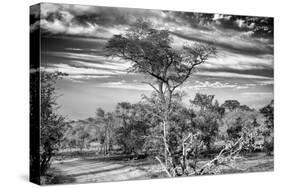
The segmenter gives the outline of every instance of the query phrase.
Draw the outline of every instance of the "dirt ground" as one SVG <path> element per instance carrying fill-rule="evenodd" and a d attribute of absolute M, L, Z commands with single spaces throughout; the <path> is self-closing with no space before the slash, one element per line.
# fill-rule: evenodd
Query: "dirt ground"
<path fill-rule="evenodd" d="M 115 181 L 130 180 L 135 180 L 165 177 L 165 174 L 162 170 L 159 164 L 154 160 L 129 160 L 125 161 L 115 160 L 89 159 L 72 159 L 53 163 L 51 168 L 51 172 L 54 177 L 51 183 L 74 183 L 97 182 Z M 238 167 L 235 170 L 228 167 L 223 167 L 223 173 L 235 173 L 252 172 L 269 171 L 273 171 L 274 163 L 272 156 L 267 156 L 263 154 L 256 154 L 258 155 L 249 156 L 245 158 L 238 159 L 235 163 L 235 167 Z"/>

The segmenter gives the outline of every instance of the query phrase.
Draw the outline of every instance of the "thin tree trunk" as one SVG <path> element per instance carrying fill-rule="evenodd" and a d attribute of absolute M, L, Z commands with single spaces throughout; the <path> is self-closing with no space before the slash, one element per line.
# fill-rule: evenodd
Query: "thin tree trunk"
<path fill-rule="evenodd" d="M 167 152 L 168 148 L 166 138 L 166 121 L 164 121 L 163 126 L 163 130 L 164 144 L 164 155 L 166 169 L 168 166 L 168 157 Z"/>
<path fill-rule="evenodd" d="M 185 173 L 186 167 L 186 154 L 184 142 L 183 141 L 183 146 L 182 144 L 183 150 L 183 154 L 182 152 L 183 160 L 182 169 L 183 175 Z"/>
<path fill-rule="evenodd" d="M 164 115 L 163 125 L 163 129 L 164 153 L 165 165 L 168 170 L 168 150 L 169 150 L 167 142 L 167 131 L 169 126 L 168 124 L 169 112 L 171 103 L 171 99 L 172 95 L 171 90 L 168 89 L 168 93 L 169 92 L 167 97 L 166 99 L 165 94 L 163 90 L 163 82 L 159 82 L 159 92 L 160 96 L 159 96 L 161 100 L 162 104 L 163 105 L 165 110 Z M 168 85 L 167 86 L 168 88 Z"/>

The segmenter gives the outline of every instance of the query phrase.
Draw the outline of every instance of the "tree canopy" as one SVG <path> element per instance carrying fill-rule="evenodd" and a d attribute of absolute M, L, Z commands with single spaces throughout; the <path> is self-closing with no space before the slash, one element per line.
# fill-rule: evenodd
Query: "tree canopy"
<path fill-rule="evenodd" d="M 129 71 L 140 73 L 143 73 L 147 76 L 154 79 L 153 81 L 144 82 L 152 87 L 159 95 L 164 102 L 169 103 L 172 94 L 174 90 L 185 82 L 191 75 L 195 67 L 203 63 L 212 55 L 216 53 L 216 51 L 214 47 L 207 45 L 199 44 L 192 46 L 184 46 L 180 49 L 176 49 L 171 46 L 173 41 L 168 30 L 160 30 L 154 29 L 150 23 L 139 19 L 127 32 L 125 35 L 114 35 L 108 42 L 106 48 L 110 55 L 124 59 L 132 63 L 132 65 L 129 69 Z"/>

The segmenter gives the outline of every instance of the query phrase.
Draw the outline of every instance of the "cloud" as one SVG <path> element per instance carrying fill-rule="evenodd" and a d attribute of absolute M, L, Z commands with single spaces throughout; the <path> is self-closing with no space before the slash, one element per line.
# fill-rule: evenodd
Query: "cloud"
<path fill-rule="evenodd" d="M 84 75 L 84 74 L 96 76 L 103 75 L 118 75 L 127 73 L 123 71 L 113 70 L 98 69 L 92 68 L 81 68 L 71 66 L 67 64 L 54 64 L 53 67 L 44 68 L 46 69 L 46 71 L 52 72 L 56 72 L 56 71 L 64 73 L 71 75 Z"/>
<path fill-rule="evenodd" d="M 73 51 L 79 51 L 79 53 L 77 52 L 68 52 L 64 51 L 60 52 L 53 52 L 48 51 L 43 53 L 44 54 L 56 57 L 63 58 L 68 60 L 67 63 L 70 67 L 71 66 L 78 68 L 88 68 L 105 69 L 115 71 L 127 72 L 126 71 L 130 66 L 130 62 L 126 61 L 123 60 L 119 58 L 115 58 L 107 57 L 102 55 L 98 55 L 93 53 L 81 53 L 82 50 L 77 50 L 77 49 Z"/>
<path fill-rule="evenodd" d="M 62 4 L 40 3 L 41 7 L 40 16 L 42 21 L 46 21 L 45 26 L 48 24 L 52 25 L 52 22 L 56 22 L 57 25 L 60 24 L 69 26 L 69 34 L 75 34 L 77 30 L 83 31 L 83 30 L 87 31 L 91 29 L 91 26 L 98 26 L 109 32 L 113 31 L 117 27 L 119 32 L 123 28 L 127 28 L 134 23 L 137 19 L 142 18 L 149 20 L 158 28 L 169 28 L 173 31 L 177 28 L 192 28 L 199 31 L 209 31 L 213 32 L 217 30 L 222 31 L 228 30 L 229 31 L 246 31 L 244 32 L 252 31 L 253 35 L 260 37 L 272 38 L 273 30 L 273 18 L 265 17 L 258 17 L 244 16 L 220 14 L 199 13 L 172 11 L 153 10 L 145 9 L 122 8 L 94 6 Z M 86 36 L 89 36 L 89 32 L 85 32 Z M 39 15 L 36 12 L 32 15 Z M 84 33 L 80 33 L 82 36 Z"/>
<path fill-rule="evenodd" d="M 256 98 L 260 97 L 273 98 L 273 92 L 244 92 L 240 94 L 241 96 L 246 97 L 252 97 Z"/>
<path fill-rule="evenodd" d="M 66 51 L 57 52 L 51 51 L 47 51 L 42 54 L 47 55 L 50 57 L 54 57 L 56 61 L 52 62 L 45 62 L 44 65 L 46 71 L 54 72 L 57 71 L 68 74 L 65 78 L 74 82 L 83 82 L 88 80 L 92 80 L 98 78 L 109 78 L 114 76 L 129 75 L 127 71 L 130 65 L 130 62 L 125 61 L 118 58 L 111 58 L 100 55 L 98 55 L 91 53 L 84 53 L 84 49 L 78 48 L 67 48 Z"/>
<path fill-rule="evenodd" d="M 265 68 L 272 69 L 273 61 L 273 55 L 259 55 L 253 56 L 227 52 L 228 51 L 219 51 L 216 57 L 209 58 L 207 62 L 201 65 L 201 67 L 208 68 L 208 69 L 225 68 L 240 70 L 253 69 L 263 69 Z"/>
<path fill-rule="evenodd" d="M 268 80 L 259 82 L 259 85 L 263 86 L 266 85 L 273 85 L 274 84 L 274 80 L 272 79 L 273 80 Z"/>
<path fill-rule="evenodd" d="M 251 79 L 258 79 L 269 80 L 273 79 L 271 77 L 263 76 L 254 75 L 244 74 L 237 73 L 225 72 L 216 72 L 214 75 L 214 72 L 210 71 L 202 71 L 194 73 L 196 75 L 206 77 L 216 77 L 220 78 L 218 77 L 227 78 L 234 78 L 232 79 L 236 78 Z"/>
<path fill-rule="evenodd" d="M 199 72 L 200 71 L 211 72 L 215 73 L 226 72 L 233 74 L 248 75 L 253 75 L 272 78 L 273 76 L 273 55 L 258 55 L 254 56 L 232 53 L 223 51 L 219 51 L 216 57 L 209 58 L 206 62 L 198 67 Z"/>
<path fill-rule="evenodd" d="M 77 48 L 65 48 L 65 50 L 74 51 L 83 51 L 85 49 Z"/>
<path fill-rule="evenodd" d="M 49 33 L 53 35 L 60 35 L 58 34 L 76 36 L 93 37 L 108 38 L 115 34 L 119 34 L 127 28 L 122 26 L 114 27 L 105 27 L 99 24 L 99 22 L 94 21 L 91 19 L 83 18 L 83 16 L 90 14 L 99 14 L 103 13 L 102 9 L 106 10 L 106 8 L 97 7 L 93 6 L 69 5 L 63 4 L 58 4 L 42 3 L 40 11 L 40 19 L 31 25 L 32 31 L 36 29 L 40 25 L 42 32 Z M 79 18 L 82 16 L 82 19 Z"/>
<path fill-rule="evenodd" d="M 109 38 L 115 34 L 122 34 L 128 29 L 128 25 L 133 24 L 137 19 L 142 18 L 148 18 L 155 21 L 156 24 L 158 22 L 154 19 L 157 19 L 162 16 L 161 11 L 157 10 L 136 9 L 128 8 L 117 8 L 109 7 L 91 6 L 75 5 L 61 4 L 41 3 L 40 20 L 36 24 L 32 22 L 31 28 L 34 28 L 40 23 L 41 30 L 50 34 L 56 35 L 60 34 L 65 35 L 81 36 L 88 37 L 92 37 Z"/>
<path fill-rule="evenodd" d="M 267 21 L 263 20 L 254 22 L 250 20 L 260 20 L 255 17 L 231 16 L 232 15 L 215 14 L 212 16 L 208 15 L 200 14 L 199 19 L 197 14 L 193 15 L 192 13 L 188 14 L 181 13 L 188 16 L 184 17 L 186 21 L 186 23 L 182 25 L 177 25 L 173 27 L 174 23 L 170 24 L 173 26 L 168 29 L 178 45 L 179 46 L 182 45 L 184 39 L 188 42 L 197 42 L 209 44 L 216 46 L 218 49 L 218 51 L 226 51 L 234 53 L 249 55 L 255 56 L 261 54 L 273 54 L 273 37 L 257 36 L 256 30 L 257 30 L 256 22 L 260 25 L 266 25 L 263 30 L 270 29 L 273 25 L 268 17 Z M 207 23 L 203 26 L 209 29 L 203 29 L 194 25 L 196 23 L 200 25 L 201 19 L 205 19 Z M 191 23 L 195 23 L 190 25 L 190 18 L 192 20 Z M 178 20 L 175 17 L 174 20 Z"/>
<path fill-rule="evenodd" d="M 70 59 L 74 59 L 88 61 L 101 61 L 105 59 L 105 57 L 103 56 L 98 55 L 94 54 L 86 53 L 70 52 L 62 51 L 45 51 L 44 54 L 53 56 L 58 57 Z"/>
<path fill-rule="evenodd" d="M 215 82 L 203 81 L 204 82 L 200 81 L 195 81 L 195 83 L 191 86 L 187 86 L 188 89 L 195 90 L 199 90 L 211 88 L 215 89 L 230 88 L 236 88 L 239 86 L 236 84 L 224 83 L 216 81 Z"/>
<path fill-rule="evenodd" d="M 42 53 L 44 54 L 57 57 L 64 58 L 72 60 L 77 60 L 90 61 L 88 62 L 92 61 L 96 62 L 101 61 L 103 61 L 108 58 L 102 55 L 90 53 L 76 52 L 79 50 L 74 51 L 72 50 L 71 52 L 67 51 L 46 51 Z"/>
<path fill-rule="evenodd" d="M 272 82 L 269 81 L 265 82 L 265 81 L 254 83 L 238 83 L 234 81 L 229 81 L 231 80 L 222 82 L 218 81 L 200 81 L 196 80 L 195 82 L 189 82 L 182 87 L 183 88 L 189 89 L 197 91 L 197 90 L 218 89 L 234 89 L 238 90 L 251 88 L 255 88 L 258 86 L 270 85 Z"/>
<path fill-rule="evenodd" d="M 126 66 L 130 63 L 125 64 L 115 63 L 110 62 L 106 61 L 100 64 L 95 63 L 91 63 L 83 61 L 76 60 L 72 60 L 71 62 L 74 67 L 78 67 L 91 68 L 101 69 L 108 70 L 117 71 L 121 71 L 126 72 L 129 66 Z"/>
<path fill-rule="evenodd" d="M 134 90 L 149 91 L 153 91 L 153 89 L 149 86 L 145 84 L 137 83 L 128 83 L 123 80 L 123 81 L 114 82 L 110 82 L 98 84 L 97 83 L 96 87 L 113 88 L 123 89 L 130 90 Z"/>
<path fill-rule="evenodd" d="M 122 34 L 139 18 L 143 18 L 152 22 L 157 29 L 166 29 L 170 30 L 171 34 L 184 40 L 208 43 L 214 43 L 218 48 L 236 53 L 253 55 L 260 54 L 273 54 L 273 42 L 272 37 L 264 37 L 265 34 L 272 34 L 273 18 L 266 18 L 243 16 L 228 15 L 222 14 L 211 14 L 154 10 L 106 7 L 59 4 L 41 3 L 41 18 L 40 25 L 43 31 L 56 35 L 66 35 L 103 38 L 106 39 L 115 34 Z M 31 28 L 35 28 L 38 23 L 31 26 Z M 257 34 L 263 37 L 252 37 Z M 180 43 L 183 41 L 176 40 Z"/>
<path fill-rule="evenodd" d="M 74 24 L 70 22 L 64 20 L 54 19 L 53 21 L 49 21 L 44 19 L 40 21 L 40 25 L 41 29 L 45 32 L 49 32 L 53 34 L 57 34 L 72 35 L 79 36 L 94 37 L 107 38 L 111 37 L 114 33 L 111 33 L 106 29 L 96 24 L 93 24 L 89 23 L 85 26 Z"/>
<path fill-rule="evenodd" d="M 74 74 L 75 75 L 71 74 L 69 75 L 64 77 L 64 79 L 69 80 L 76 83 L 82 83 L 87 80 L 96 79 L 100 79 L 109 78 L 112 76 L 110 75 L 90 75 L 78 74 L 80 75 Z"/>
<path fill-rule="evenodd" d="M 175 31 L 171 31 L 171 34 L 185 40 L 192 41 L 209 44 L 214 45 L 220 50 L 228 51 L 234 53 L 249 55 L 269 54 L 273 54 L 273 49 L 271 45 L 271 41 L 267 41 L 269 42 L 269 44 L 256 39 L 251 37 L 247 34 L 235 31 L 213 31 L 207 32 L 209 31 L 200 32 L 200 31 L 188 28 L 186 28 L 179 30 L 179 29 Z"/>

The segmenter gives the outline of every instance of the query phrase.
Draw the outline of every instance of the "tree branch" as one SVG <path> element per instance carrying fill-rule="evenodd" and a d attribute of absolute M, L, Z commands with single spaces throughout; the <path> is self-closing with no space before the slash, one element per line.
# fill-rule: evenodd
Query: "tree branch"
<path fill-rule="evenodd" d="M 150 86 L 159 94 L 160 94 L 159 90 L 152 84 L 148 82 L 145 81 L 141 82 Z"/>
<path fill-rule="evenodd" d="M 161 166 L 168 176 L 170 179 L 172 177 L 170 173 L 169 172 L 166 167 L 160 159 L 156 156 L 155 158 L 158 160 Z"/>

